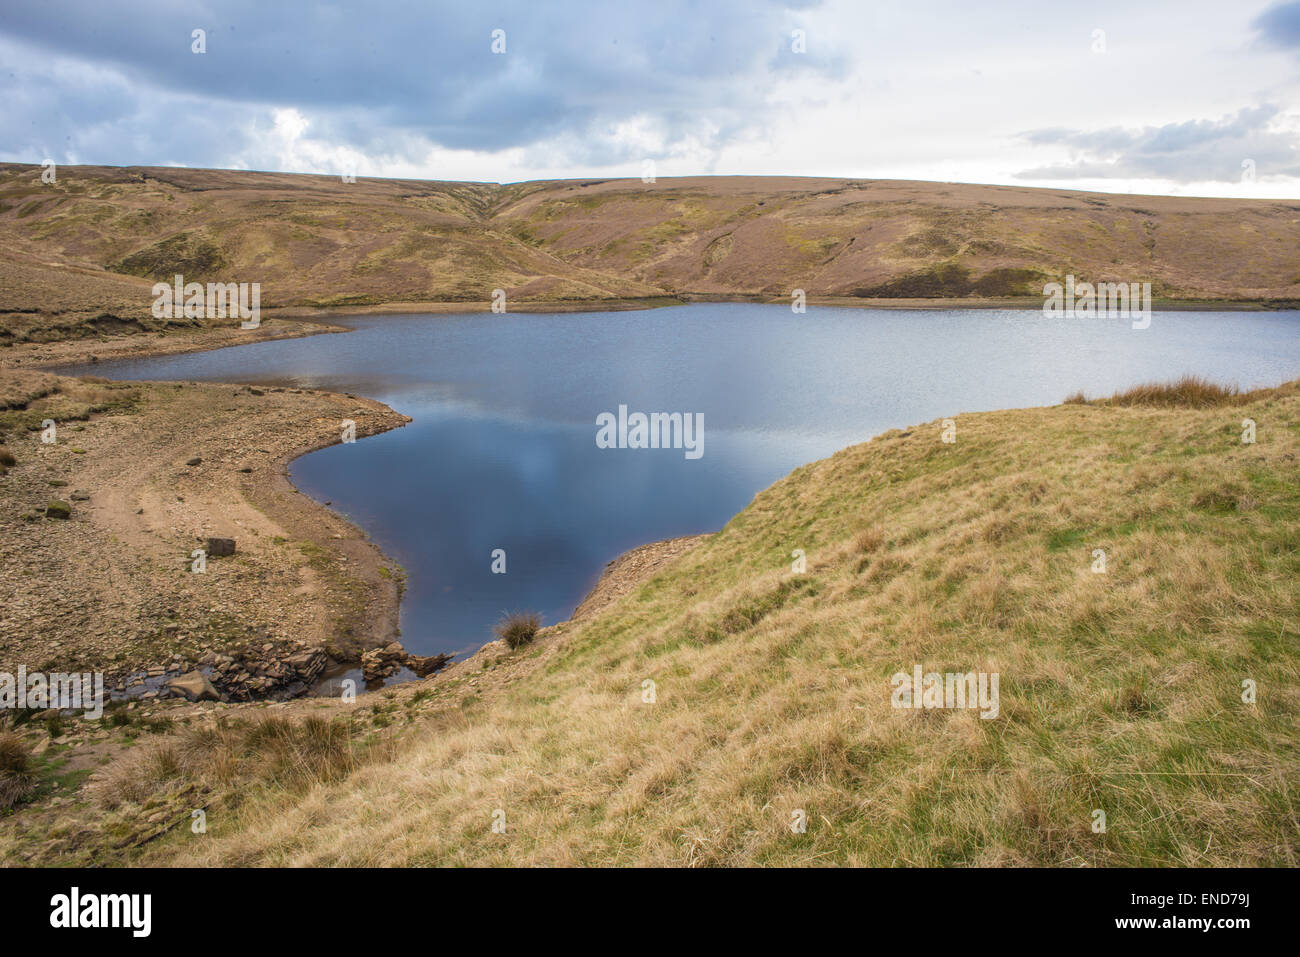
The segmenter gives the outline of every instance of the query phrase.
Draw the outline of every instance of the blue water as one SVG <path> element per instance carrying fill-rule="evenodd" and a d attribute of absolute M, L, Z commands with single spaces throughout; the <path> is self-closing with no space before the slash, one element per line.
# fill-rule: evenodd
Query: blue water
<path fill-rule="evenodd" d="M 549 624 L 567 617 L 610 559 L 640 543 L 719 528 L 759 491 L 796 467 L 883 431 L 966 412 L 1057 403 L 1075 390 L 1101 396 L 1135 384 L 1193 373 L 1250 388 L 1300 377 L 1300 313 L 1156 313 L 1146 330 L 1120 320 L 1045 319 L 1037 312 L 962 310 L 895 311 L 817 308 L 796 316 L 785 305 L 701 304 L 641 312 L 361 317 L 339 320 L 355 331 L 170 357 L 99 363 L 92 372 L 116 378 L 221 381 L 335 390 L 372 396 L 415 418 L 408 427 L 313 453 L 294 462 L 291 477 L 303 491 L 334 506 L 362 527 L 409 575 L 401 622 L 404 644 L 415 653 L 468 652 L 490 638 L 490 626 L 505 610 L 538 610 Z M 681 449 L 599 449 L 595 417 L 622 404 L 631 411 L 703 413 L 704 454 L 690 461 Z M 506 550 L 506 574 L 491 572 L 493 549 Z"/>

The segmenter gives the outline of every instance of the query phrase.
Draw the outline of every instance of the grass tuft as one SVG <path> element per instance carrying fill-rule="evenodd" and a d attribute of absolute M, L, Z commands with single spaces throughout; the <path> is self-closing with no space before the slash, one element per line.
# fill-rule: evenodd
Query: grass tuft
<path fill-rule="evenodd" d="M 515 650 L 533 641 L 537 635 L 541 622 L 540 616 L 532 612 L 514 612 L 506 615 L 494 628 L 494 633 L 498 639 L 503 640 L 511 650 Z"/>
<path fill-rule="evenodd" d="M 1202 377 L 1188 375 L 1169 383 L 1147 383 L 1119 392 L 1104 400 L 1104 404 L 1116 406 L 1151 406 L 1173 408 L 1207 408 L 1235 403 L 1243 396 L 1238 387 L 1220 385 Z"/>
<path fill-rule="evenodd" d="M 0 732 L 0 811 L 8 810 L 28 796 L 35 788 L 35 774 L 32 768 L 30 755 L 19 736 L 11 732 Z"/>

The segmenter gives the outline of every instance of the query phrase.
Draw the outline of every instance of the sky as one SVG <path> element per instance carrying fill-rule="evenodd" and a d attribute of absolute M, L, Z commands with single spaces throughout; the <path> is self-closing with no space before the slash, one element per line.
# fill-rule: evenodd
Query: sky
<path fill-rule="evenodd" d="M 0 162 L 180 166 L 499 182 L 561 178 L 750 174 L 914 179 L 1203 196 L 1300 198 L 1300 3 L 1274 0 L 1130 0 L 1126 2 L 919 0 L 654 0 L 647 2 L 366 0 L 360 3 L 190 0 L 0 0 Z"/>

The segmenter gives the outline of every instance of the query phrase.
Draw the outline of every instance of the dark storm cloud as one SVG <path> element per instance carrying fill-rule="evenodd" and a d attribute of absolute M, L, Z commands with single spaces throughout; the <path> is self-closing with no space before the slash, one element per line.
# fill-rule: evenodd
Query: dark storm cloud
<path fill-rule="evenodd" d="M 294 6 L 260 0 L 210 4 L 172 0 L 139 0 L 128 9 L 96 0 L 7 5 L 0 15 L 0 37 L 11 42 L 1 84 L 18 107 L 0 122 L 9 147 L 69 143 L 86 153 L 88 132 L 110 120 L 122 124 L 117 153 L 131 153 L 131 140 L 200 162 L 214 157 L 196 123 L 163 123 L 155 113 L 179 96 L 203 104 L 224 127 L 229 142 L 270 107 L 293 107 L 312 120 L 313 134 L 364 150 L 397 140 L 481 151 L 528 145 L 561 134 L 598 139 L 614 124 L 634 116 L 650 116 L 667 139 L 698 129 L 703 119 L 724 134 L 735 116 L 761 110 L 773 65 L 837 73 L 839 65 L 812 52 L 795 58 L 788 46 L 791 3 L 768 0 L 660 0 L 646 5 L 588 2 L 431 3 L 396 0 Z M 206 30 L 206 54 L 191 52 L 192 30 Z M 494 29 L 505 30 L 506 55 L 490 52 Z M 593 155 L 612 151 L 611 145 L 592 142 Z"/>
<path fill-rule="evenodd" d="M 1241 178 L 1243 161 L 1253 160 L 1258 177 L 1300 175 L 1300 137 L 1291 132 L 1271 132 L 1267 126 L 1281 111 L 1274 105 L 1245 109 L 1219 120 L 1196 120 L 1138 129 L 1112 128 L 1088 131 L 1062 128 L 1041 129 L 1024 133 L 1022 138 L 1030 144 L 1064 146 L 1078 155 L 1069 162 L 1025 170 L 1016 175 L 1021 179 L 1055 180 L 1075 178 L 1168 179 L 1177 182 L 1237 181 Z"/>

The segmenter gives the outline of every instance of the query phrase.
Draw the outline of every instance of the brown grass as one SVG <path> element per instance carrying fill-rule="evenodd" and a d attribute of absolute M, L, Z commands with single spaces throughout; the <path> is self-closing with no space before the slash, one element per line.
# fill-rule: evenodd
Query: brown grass
<path fill-rule="evenodd" d="M 861 530 L 855 538 L 855 545 L 858 551 L 864 554 L 870 554 L 875 552 L 883 545 L 885 538 L 883 528 L 873 525 Z"/>
<path fill-rule="evenodd" d="M 32 769 L 29 752 L 18 735 L 8 731 L 0 733 L 0 811 L 7 810 L 24 799 L 35 789 L 35 775 Z"/>
<path fill-rule="evenodd" d="M 494 626 L 494 633 L 497 639 L 504 641 L 509 648 L 514 650 L 532 642 L 535 638 L 541 626 L 541 620 L 538 614 L 530 612 L 515 612 L 508 614 Z"/>
<path fill-rule="evenodd" d="M 157 791 L 184 781 L 212 789 L 226 789 L 259 781 L 296 793 L 314 785 L 341 780 L 358 765 L 360 751 L 352 739 L 346 722 L 309 716 L 298 722 L 274 715 L 253 721 L 222 722 L 208 727 L 191 728 L 111 767 L 95 784 L 100 805 L 111 810 L 129 803 L 142 804 Z"/>
<path fill-rule="evenodd" d="M 1114 394 L 1100 404 L 1116 406 L 1143 406 L 1199 409 L 1240 403 L 1244 395 L 1236 385 L 1220 385 L 1202 377 L 1188 375 L 1171 382 L 1143 384 Z M 1077 393 L 1078 398 L 1082 399 L 1082 393 Z"/>

